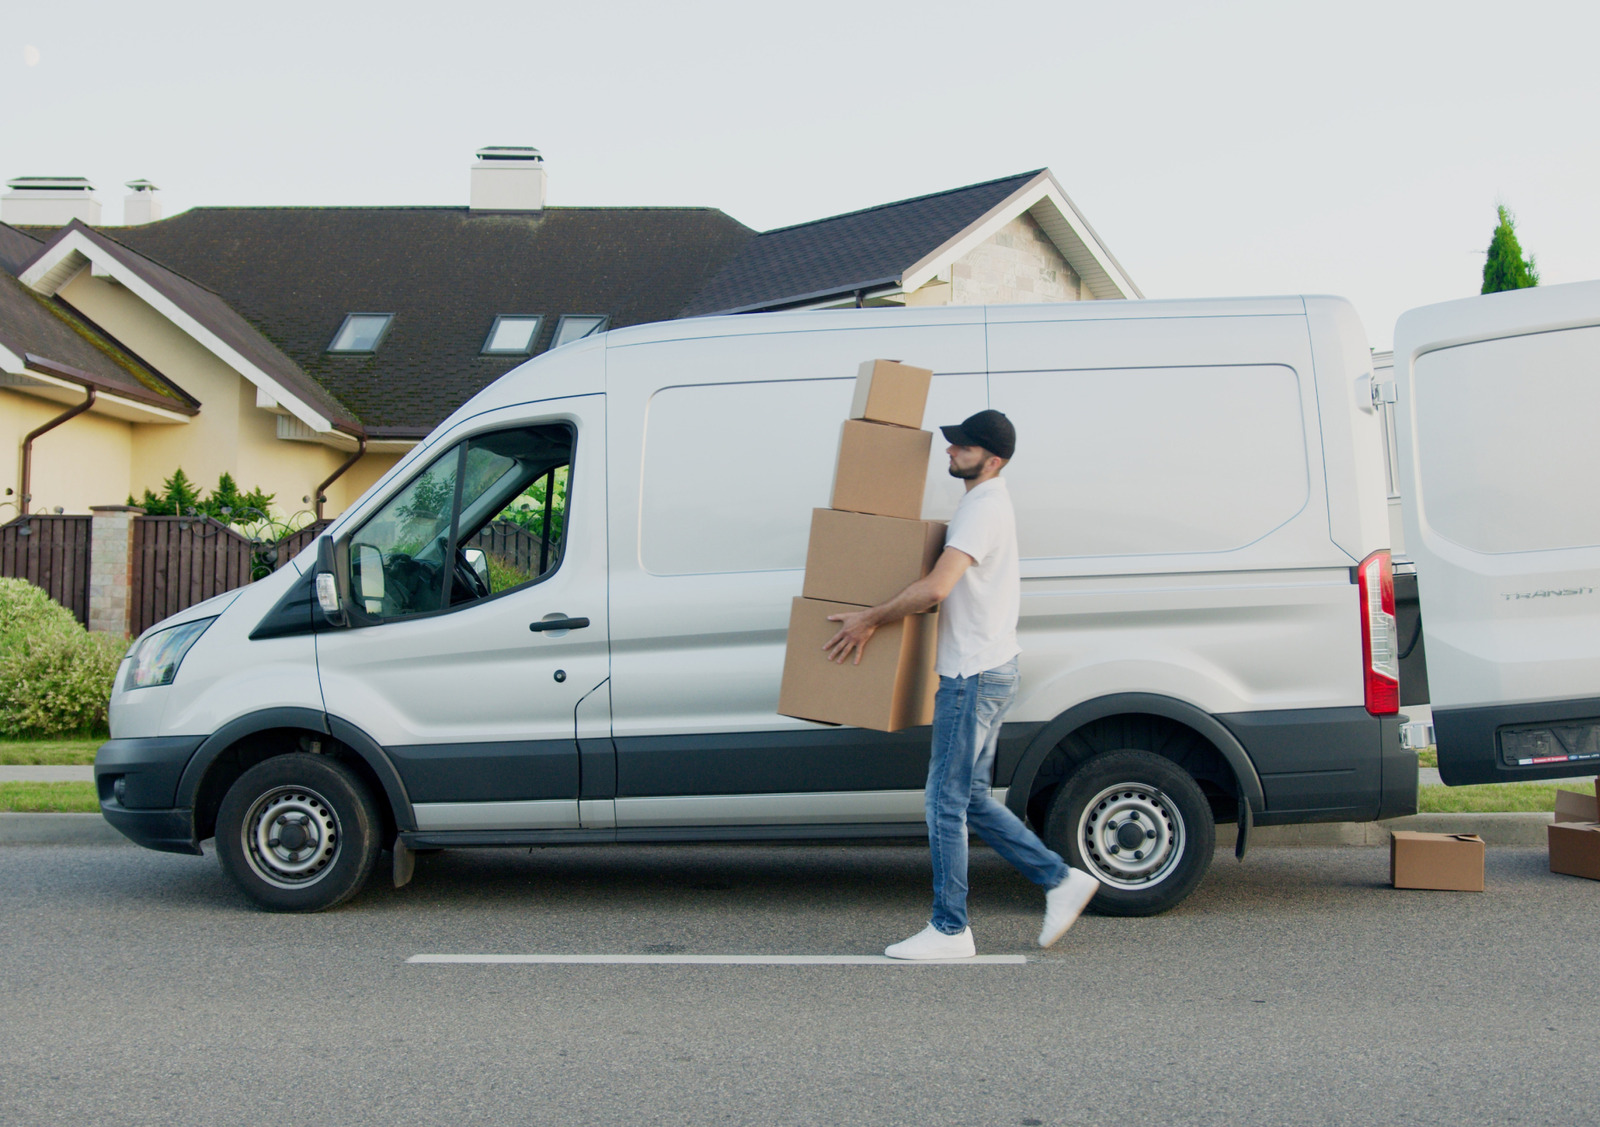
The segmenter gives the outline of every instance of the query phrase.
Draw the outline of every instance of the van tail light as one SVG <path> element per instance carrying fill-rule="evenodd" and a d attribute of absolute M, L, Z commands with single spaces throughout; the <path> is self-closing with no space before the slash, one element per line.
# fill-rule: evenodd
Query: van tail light
<path fill-rule="evenodd" d="M 1361 617 L 1365 708 L 1372 715 L 1396 714 L 1399 709 L 1399 665 L 1393 577 L 1390 551 L 1380 550 L 1369 555 L 1358 567 L 1358 583 Z"/>

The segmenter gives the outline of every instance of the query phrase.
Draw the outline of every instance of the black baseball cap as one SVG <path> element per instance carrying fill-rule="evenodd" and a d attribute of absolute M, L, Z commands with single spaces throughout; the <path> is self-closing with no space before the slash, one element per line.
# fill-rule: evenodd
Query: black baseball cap
<path fill-rule="evenodd" d="M 1008 461 L 1013 456 L 1016 443 L 1016 433 L 1013 425 L 1006 415 L 996 410 L 988 409 L 972 415 L 959 424 L 939 427 L 943 435 L 953 445 L 980 447 Z"/>

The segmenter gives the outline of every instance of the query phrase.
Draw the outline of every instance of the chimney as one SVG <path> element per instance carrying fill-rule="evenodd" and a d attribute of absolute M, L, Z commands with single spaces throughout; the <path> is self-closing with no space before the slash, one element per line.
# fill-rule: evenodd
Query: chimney
<path fill-rule="evenodd" d="M 130 193 L 124 197 L 123 214 L 123 225 L 127 226 L 140 225 L 159 220 L 164 216 L 157 186 L 146 180 L 140 179 L 125 183 Z"/>
<path fill-rule="evenodd" d="M 0 222 L 17 225 L 62 226 L 76 218 L 92 226 L 100 224 L 101 206 L 93 194 L 94 188 L 86 177 L 37 177 L 23 176 L 6 182 L 10 191 L 0 198 Z"/>
<path fill-rule="evenodd" d="M 471 169 L 470 210 L 526 212 L 540 212 L 544 206 L 547 178 L 542 156 L 536 148 L 524 146 L 488 146 L 477 151 L 477 161 Z"/>

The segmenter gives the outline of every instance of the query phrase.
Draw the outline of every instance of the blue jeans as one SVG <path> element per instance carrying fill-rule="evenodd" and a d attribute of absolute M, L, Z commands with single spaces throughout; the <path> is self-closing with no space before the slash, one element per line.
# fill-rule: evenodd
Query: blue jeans
<path fill-rule="evenodd" d="M 1015 815 L 990 794 L 995 752 L 1002 720 L 1015 698 L 1018 686 L 1017 662 L 1013 661 L 971 677 L 941 677 L 935 704 L 929 772 L 924 795 L 932 863 L 934 900 L 931 924 L 947 936 L 961 933 L 968 925 L 966 903 L 968 888 L 968 825 L 1019 872 L 1037 885 L 1052 889 L 1067 877 L 1068 866 Z"/>

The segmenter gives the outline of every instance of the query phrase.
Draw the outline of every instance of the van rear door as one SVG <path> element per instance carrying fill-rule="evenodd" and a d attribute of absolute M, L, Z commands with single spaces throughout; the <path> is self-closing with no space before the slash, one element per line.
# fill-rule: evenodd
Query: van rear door
<path fill-rule="evenodd" d="M 1415 562 L 1427 642 L 1428 676 L 1441 776 L 1449 784 L 1538 779 L 1594 772 L 1600 761 L 1600 456 L 1594 421 L 1600 417 L 1600 281 L 1481 296 L 1409 311 L 1396 324 L 1394 360 L 1405 544 Z"/>

